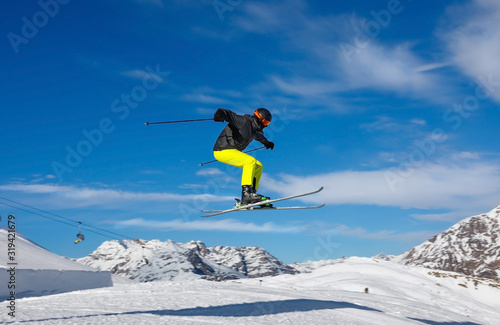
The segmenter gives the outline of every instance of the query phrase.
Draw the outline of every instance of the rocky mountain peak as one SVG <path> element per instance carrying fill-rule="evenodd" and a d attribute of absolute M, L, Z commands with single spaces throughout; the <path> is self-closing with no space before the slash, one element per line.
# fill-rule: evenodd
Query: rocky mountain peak
<path fill-rule="evenodd" d="M 489 212 L 467 218 L 454 225 L 442 233 L 437 235 L 420 245 L 415 247 L 404 256 L 402 263 L 409 265 L 419 265 L 434 269 L 438 269 L 457 272 L 464 274 L 493 279 L 500 281 L 500 205 Z"/>
<path fill-rule="evenodd" d="M 108 270 L 115 274 L 122 275 L 143 282 L 159 280 L 181 280 L 202 278 L 208 280 L 225 279 L 248 278 L 300 273 L 292 267 L 285 264 L 260 247 L 235 247 L 221 246 L 207 247 L 202 241 L 191 241 L 184 244 L 168 240 L 164 242 L 157 240 L 135 240 L 111 241 L 105 242 L 92 253 L 86 257 L 76 260 L 80 263 L 103 270 Z"/>

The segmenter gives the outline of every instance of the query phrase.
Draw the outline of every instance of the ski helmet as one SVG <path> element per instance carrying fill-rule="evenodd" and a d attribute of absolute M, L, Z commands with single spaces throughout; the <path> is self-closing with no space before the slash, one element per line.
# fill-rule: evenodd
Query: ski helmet
<path fill-rule="evenodd" d="M 272 119 L 272 114 L 265 108 L 259 108 L 254 111 L 254 114 L 261 123 L 266 127 L 271 123 Z"/>

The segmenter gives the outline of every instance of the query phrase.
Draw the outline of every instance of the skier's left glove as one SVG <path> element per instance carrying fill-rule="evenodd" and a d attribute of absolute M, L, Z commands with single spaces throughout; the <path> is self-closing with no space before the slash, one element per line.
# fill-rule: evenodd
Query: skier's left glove
<path fill-rule="evenodd" d="M 225 120 L 225 112 L 221 109 L 219 108 L 214 114 L 214 121 L 219 122 L 224 122 Z"/>
<path fill-rule="evenodd" d="M 274 148 L 274 142 L 268 141 L 264 143 L 264 145 L 266 149 L 270 149 L 273 150 Z"/>

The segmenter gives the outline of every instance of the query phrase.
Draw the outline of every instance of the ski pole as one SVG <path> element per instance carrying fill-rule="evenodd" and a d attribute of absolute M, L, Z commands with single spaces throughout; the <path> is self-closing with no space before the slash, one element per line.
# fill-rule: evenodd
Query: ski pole
<path fill-rule="evenodd" d="M 263 149 L 266 147 L 264 146 L 254 149 L 246 151 L 243 153 L 247 153 Z M 200 163 L 199 166 L 203 166 L 211 163 L 217 162 L 217 160 L 211 160 L 213 161 L 209 161 L 204 163 Z"/>
<path fill-rule="evenodd" d="M 152 122 L 146 122 L 145 125 L 148 126 L 152 124 L 165 124 L 180 123 L 189 122 L 206 121 L 213 121 L 213 118 L 206 118 L 204 119 L 196 119 L 186 120 L 170 121 Z"/>

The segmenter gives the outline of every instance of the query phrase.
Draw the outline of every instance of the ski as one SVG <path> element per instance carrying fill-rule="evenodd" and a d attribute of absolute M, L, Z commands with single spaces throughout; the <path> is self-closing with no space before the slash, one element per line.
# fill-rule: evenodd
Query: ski
<path fill-rule="evenodd" d="M 318 209 L 323 207 L 327 204 L 321 204 L 323 205 L 315 206 L 301 206 L 281 207 L 255 207 L 243 209 L 235 209 L 238 210 L 234 212 L 245 211 L 257 211 L 278 210 L 290 210 L 311 209 Z M 224 210 L 202 210 L 203 213 L 216 213 L 226 211 Z M 203 216 L 206 217 L 208 216 Z"/>
<path fill-rule="evenodd" d="M 283 201 L 293 199 L 310 195 L 318 193 L 322 191 L 324 187 L 320 187 L 320 188 L 314 191 L 295 195 L 290 196 L 276 199 L 266 200 L 259 202 L 245 205 L 224 210 L 216 210 L 218 212 L 214 212 L 215 210 L 203 210 L 202 212 L 211 214 L 201 216 L 204 217 L 211 217 L 227 213 L 239 211 L 246 211 L 250 210 L 253 211 L 257 211 L 261 209 L 264 210 L 271 210 L 278 209 L 276 210 L 294 209 L 301 208 L 305 209 L 309 208 L 314 209 L 323 207 L 324 205 L 313 207 L 281 207 L 283 208 L 277 207 L 258 207 L 263 205 Z"/>

